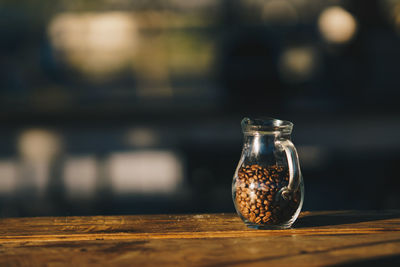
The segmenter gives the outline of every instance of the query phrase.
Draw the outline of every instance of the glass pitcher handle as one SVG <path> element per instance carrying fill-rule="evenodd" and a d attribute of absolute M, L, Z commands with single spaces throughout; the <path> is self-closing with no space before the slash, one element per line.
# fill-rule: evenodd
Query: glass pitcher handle
<path fill-rule="evenodd" d="M 282 147 L 286 154 L 288 162 L 289 175 L 289 179 L 288 186 L 283 188 L 281 192 L 282 197 L 286 200 L 290 199 L 291 193 L 295 191 L 299 187 L 301 178 L 301 174 L 298 154 L 294 145 L 291 141 L 286 139 L 287 140 L 280 140 L 279 143 Z"/>

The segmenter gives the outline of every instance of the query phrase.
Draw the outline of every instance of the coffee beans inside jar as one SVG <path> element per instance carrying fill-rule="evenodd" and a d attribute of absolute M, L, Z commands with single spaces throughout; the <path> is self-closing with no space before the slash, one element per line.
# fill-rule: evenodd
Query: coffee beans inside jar
<path fill-rule="evenodd" d="M 251 223 L 261 225 L 279 225 L 284 223 L 291 219 L 299 206 L 300 198 L 299 190 L 295 191 L 288 199 L 283 199 L 280 195 L 280 190 L 288 185 L 289 179 L 289 173 L 287 168 L 275 165 L 264 167 L 256 164 L 250 165 L 243 165 L 239 168 L 235 184 L 235 202 L 236 208 L 241 215 Z"/>

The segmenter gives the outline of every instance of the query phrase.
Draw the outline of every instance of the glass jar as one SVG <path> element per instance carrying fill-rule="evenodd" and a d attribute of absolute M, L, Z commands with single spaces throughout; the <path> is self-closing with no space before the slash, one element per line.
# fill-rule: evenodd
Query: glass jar
<path fill-rule="evenodd" d="M 240 160 L 233 178 L 232 189 L 232 195 L 235 207 L 238 214 L 248 227 L 260 229 L 283 229 L 290 228 L 299 215 L 303 202 L 304 187 L 297 152 L 292 142 L 290 141 L 293 123 L 276 119 L 256 119 L 244 118 L 241 123 L 242 129 L 244 136 L 244 144 Z"/>

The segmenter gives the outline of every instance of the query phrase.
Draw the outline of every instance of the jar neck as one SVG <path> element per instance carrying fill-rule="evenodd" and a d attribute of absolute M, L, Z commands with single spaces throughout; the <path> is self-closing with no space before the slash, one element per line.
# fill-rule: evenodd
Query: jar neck
<path fill-rule="evenodd" d="M 264 132 L 258 132 L 254 131 L 256 132 L 243 132 L 245 140 L 274 140 L 281 139 L 279 140 L 286 139 L 291 140 L 291 133 L 285 132 L 277 132 L 279 131 L 266 133 Z"/>
<path fill-rule="evenodd" d="M 243 146 L 244 151 L 247 155 L 248 156 L 250 155 L 255 156 L 261 154 L 269 153 L 274 150 L 276 140 L 290 139 L 291 137 L 289 133 L 281 133 L 273 132 L 275 133 L 267 134 L 259 134 L 255 133 L 251 134 L 248 133 L 244 134 L 244 148 Z"/>

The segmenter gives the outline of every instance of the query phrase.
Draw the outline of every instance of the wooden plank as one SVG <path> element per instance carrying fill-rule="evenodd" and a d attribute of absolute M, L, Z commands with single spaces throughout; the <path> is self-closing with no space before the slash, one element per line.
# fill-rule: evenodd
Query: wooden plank
<path fill-rule="evenodd" d="M 304 235 L 371 234 L 391 231 L 400 232 L 400 211 L 371 212 L 337 211 L 335 212 L 303 212 L 295 228 L 287 230 L 256 230 L 247 228 L 239 218 L 234 214 L 172 215 L 111 216 L 75 217 L 54 217 L 20 218 L 0 219 L 0 243 L 11 242 L 72 240 L 99 240 L 149 239 L 196 238 L 206 238 L 247 237 L 295 235 Z"/>
<path fill-rule="evenodd" d="M 286 266 L 290 265 L 303 266 L 350 265 L 354 264 L 365 265 L 370 263 L 400 266 L 400 211 L 373 212 L 337 211 L 339 212 L 303 212 L 295 228 L 288 230 L 255 230 L 246 228 L 235 214 L 116 216 L 74 217 L 56 218 L 49 217 L 35 218 L 13 218 L 0 220 L 0 266 L 39 266 L 46 265 L 69 266 L 73 265 L 86 266 L 102 265 L 111 266 L 263 266 Z"/>
<path fill-rule="evenodd" d="M 352 262 L 361 262 L 366 260 L 395 258 L 400 255 L 400 237 L 387 233 L 373 235 L 365 234 L 340 235 L 284 236 L 248 237 L 196 239 L 144 239 L 122 240 L 84 241 L 34 242 L 8 243 L 0 245 L 0 266 L 41 266 L 46 265 L 69 266 L 88 266 L 95 265 L 118 266 L 264 266 L 319 266 Z"/>

